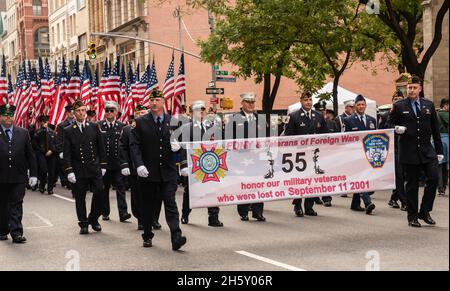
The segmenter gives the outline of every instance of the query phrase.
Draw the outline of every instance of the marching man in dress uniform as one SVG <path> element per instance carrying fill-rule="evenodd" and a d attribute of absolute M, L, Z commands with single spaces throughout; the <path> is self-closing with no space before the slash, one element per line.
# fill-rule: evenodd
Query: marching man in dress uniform
<path fill-rule="evenodd" d="M 11 235 L 13 243 L 21 244 L 26 242 L 26 238 L 23 235 L 22 216 L 23 218 L 23 201 L 25 194 L 27 183 L 32 187 L 37 186 L 37 166 L 29 134 L 27 130 L 13 125 L 15 109 L 15 107 L 8 104 L 0 106 L 0 193 L 0 241 L 4 241 L 8 239 L 8 234 Z M 28 180 L 27 170 L 31 172 Z"/>
<path fill-rule="evenodd" d="M 241 100 L 241 111 L 233 116 L 232 121 L 227 124 L 225 135 L 231 134 L 233 139 L 241 139 L 256 138 L 260 135 L 265 136 L 265 127 L 260 126 L 258 122 L 258 116 L 255 112 L 256 94 L 252 92 L 240 94 Z M 264 203 L 254 203 L 252 204 L 246 204 L 238 205 L 237 209 L 242 221 L 249 221 L 248 213 L 251 207 L 252 212 L 252 217 L 258 221 L 264 222 L 266 219 L 263 214 Z M 273 173 L 271 171 L 267 177 L 268 178 L 273 177 Z"/>
<path fill-rule="evenodd" d="M 179 225 L 179 213 L 175 199 L 175 195 L 178 185 L 177 181 L 178 175 L 170 140 L 172 132 L 170 124 L 171 122 L 171 116 L 164 113 L 164 96 L 162 92 L 158 90 L 154 90 L 150 97 L 150 112 L 142 117 L 136 120 L 136 126 L 132 129 L 130 140 L 131 157 L 138 176 L 140 185 L 142 192 L 142 217 L 144 229 L 143 237 L 143 247 L 147 248 L 152 247 L 152 239 L 154 236 L 152 229 L 153 221 L 155 217 L 155 206 L 158 202 L 158 198 L 161 197 L 164 203 L 166 219 L 171 232 L 172 250 L 179 250 L 182 246 L 186 244 L 186 237 L 182 236 L 182 232 Z"/>
<path fill-rule="evenodd" d="M 116 120 L 118 112 L 118 104 L 113 101 L 105 101 L 105 109 L 106 119 L 98 123 L 102 132 L 103 137 L 106 150 L 107 165 L 106 172 L 103 178 L 104 188 L 103 186 L 104 197 L 103 220 L 108 221 L 110 213 L 110 207 L 109 194 L 111 186 L 114 185 L 116 189 L 116 195 L 120 222 L 124 222 L 132 217 L 127 210 L 126 193 L 124 177 L 121 173 L 121 167 L 119 157 L 119 140 L 123 130 L 124 124 Z"/>
<path fill-rule="evenodd" d="M 98 124 L 86 122 L 86 107 L 80 99 L 74 103 L 73 107 L 75 114 L 75 123 L 71 126 L 64 128 L 64 170 L 67 175 L 68 180 L 72 185 L 72 192 L 75 198 L 77 215 L 80 228 L 80 234 L 89 234 L 88 227 L 90 224 L 94 231 L 99 232 L 102 230 L 101 226 L 98 221 L 103 208 L 103 185 L 102 176 L 106 173 L 107 163 L 105 149 L 103 139 Z M 93 194 L 90 214 L 87 217 L 86 206 L 86 194 L 89 186 L 92 186 Z"/>
<path fill-rule="evenodd" d="M 182 141 L 185 142 L 202 141 L 207 131 L 211 129 L 211 125 L 205 122 L 206 112 L 206 106 L 204 101 L 193 101 L 190 107 L 192 112 L 192 119 L 189 123 L 185 124 L 181 127 L 181 133 Z M 189 215 L 191 211 L 189 204 L 189 184 L 187 180 L 189 172 L 187 161 L 187 154 L 186 149 L 182 149 L 182 160 L 180 164 L 181 174 L 184 180 L 183 182 L 185 186 L 184 189 L 183 201 L 182 216 L 181 220 L 182 224 L 189 224 Z M 208 207 L 208 225 L 212 227 L 223 227 L 223 223 L 219 219 L 219 214 L 220 210 L 219 207 Z M 175 152 L 179 150 L 180 146 L 176 143 L 176 145 L 172 145 L 172 150 Z"/>
<path fill-rule="evenodd" d="M 430 212 L 432 212 L 438 184 L 438 161 L 443 160 L 443 146 L 440 137 L 439 126 L 434 105 L 432 101 L 419 97 L 422 90 L 421 79 L 416 76 L 410 76 L 407 87 L 407 98 L 393 104 L 392 110 L 389 116 L 388 123 L 394 125 L 396 133 L 399 135 L 398 145 L 399 159 L 405 174 L 405 180 L 406 184 L 405 189 L 409 226 L 414 227 L 422 227 L 418 220 L 419 219 L 423 220 L 426 224 L 435 225 L 436 223 L 431 217 Z M 419 211 L 418 202 L 419 178 L 422 169 L 425 173 L 427 180 L 421 205 Z M 431 142 L 432 137 L 434 142 L 434 148 Z"/>
<path fill-rule="evenodd" d="M 289 122 L 287 123 L 284 134 L 287 136 L 304 135 L 327 133 L 329 132 L 324 116 L 318 112 L 312 109 L 313 104 L 312 99 L 312 94 L 308 92 L 304 92 L 300 98 L 302 108 L 295 112 L 290 114 Z M 305 210 L 303 213 L 302 204 L 302 199 L 295 199 L 293 202 L 295 215 L 302 218 L 304 215 L 311 216 L 317 216 L 317 212 L 313 211 L 314 202 L 314 198 L 305 198 Z M 317 174 L 319 173 L 316 169 Z"/>
<path fill-rule="evenodd" d="M 345 132 L 358 131 L 362 131 L 373 130 L 377 129 L 377 124 L 375 118 L 366 114 L 365 113 L 367 105 L 365 99 L 362 95 L 358 95 L 355 99 L 355 112 L 350 116 L 344 119 Z M 351 209 L 355 211 L 365 211 L 368 215 L 372 214 L 372 213 L 375 208 L 375 204 L 373 204 L 370 195 L 373 193 L 368 192 L 364 193 L 354 193 L 351 205 Z M 365 205 L 365 209 L 360 206 L 360 200 L 362 199 Z"/>

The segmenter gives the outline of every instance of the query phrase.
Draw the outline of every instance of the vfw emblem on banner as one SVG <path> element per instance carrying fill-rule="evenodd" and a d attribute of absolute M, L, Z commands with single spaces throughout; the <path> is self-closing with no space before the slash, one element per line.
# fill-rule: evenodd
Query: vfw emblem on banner
<path fill-rule="evenodd" d="M 383 167 L 388 156 L 389 150 L 389 136 L 384 133 L 380 134 L 369 134 L 363 139 L 363 143 L 366 157 L 369 162 L 373 168 L 381 168 Z"/>
<path fill-rule="evenodd" d="M 218 148 L 214 145 L 206 146 L 202 144 L 200 149 L 194 149 L 191 156 L 192 162 L 192 174 L 194 174 L 197 181 L 201 181 L 202 183 L 215 182 L 220 182 L 220 179 L 223 179 L 228 171 L 227 160 L 227 152 L 222 148 Z"/>

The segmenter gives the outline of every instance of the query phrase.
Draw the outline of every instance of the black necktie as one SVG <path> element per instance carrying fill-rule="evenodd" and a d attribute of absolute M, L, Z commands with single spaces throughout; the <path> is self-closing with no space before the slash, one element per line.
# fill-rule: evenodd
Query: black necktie
<path fill-rule="evenodd" d="M 159 130 L 161 131 L 162 130 L 162 126 L 161 117 L 157 117 L 157 125 Z"/>
<path fill-rule="evenodd" d="M 418 101 L 415 101 L 414 104 L 415 104 L 416 114 L 417 117 L 420 117 L 421 115 L 420 107 Z"/>
<path fill-rule="evenodd" d="M 84 133 L 85 126 L 83 123 L 81 126 L 81 132 Z"/>
<path fill-rule="evenodd" d="M 366 124 L 365 124 L 363 116 L 360 116 L 361 123 L 365 126 L 363 127 L 366 127 Z"/>
<path fill-rule="evenodd" d="M 204 135 L 206 131 L 205 132 L 205 128 L 203 124 L 203 123 L 200 124 L 201 128 L 201 137 L 203 138 Z"/>
<path fill-rule="evenodd" d="M 308 119 L 312 119 L 310 117 L 310 113 L 308 112 L 306 112 L 306 115 Z"/>
<path fill-rule="evenodd" d="M 10 129 L 6 129 L 5 132 L 9 142 L 10 140 L 11 142 L 11 135 L 10 137 L 11 131 Z"/>

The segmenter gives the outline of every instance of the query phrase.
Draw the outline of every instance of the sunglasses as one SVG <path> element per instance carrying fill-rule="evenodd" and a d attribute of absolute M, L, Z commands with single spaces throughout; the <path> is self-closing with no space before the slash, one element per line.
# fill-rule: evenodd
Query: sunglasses
<path fill-rule="evenodd" d="M 108 113 L 114 113 L 115 111 L 115 109 L 105 109 L 105 112 Z"/>
<path fill-rule="evenodd" d="M 14 117 L 14 114 L 12 113 L 4 113 L 6 114 L 2 114 L 1 116 L 8 117 Z"/>

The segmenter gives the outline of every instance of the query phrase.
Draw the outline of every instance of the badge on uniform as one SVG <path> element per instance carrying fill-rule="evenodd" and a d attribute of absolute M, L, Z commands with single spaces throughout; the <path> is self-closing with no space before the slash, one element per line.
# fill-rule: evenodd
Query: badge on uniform
<path fill-rule="evenodd" d="M 358 127 L 355 127 L 351 129 L 354 131 L 358 130 Z"/>
<path fill-rule="evenodd" d="M 303 113 L 301 113 L 302 118 L 304 116 L 306 115 Z"/>
<path fill-rule="evenodd" d="M 302 127 L 306 126 L 306 124 L 302 122 L 300 125 L 300 127 Z"/>
<path fill-rule="evenodd" d="M 315 114 L 312 114 L 313 119 L 315 116 Z"/>
<path fill-rule="evenodd" d="M 426 112 L 426 114 L 429 115 L 431 115 L 431 113 L 429 109 L 427 107 Z"/>
<path fill-rule="evenodd" d="M 404 111 L 403 114 L 409 114 L 411 112 L 408 111 Z"/>
<path fill-rule="evenodd" d="M 375 129 L 375 125 L 371 122 L 369 126 L 370 129 Z"/>

